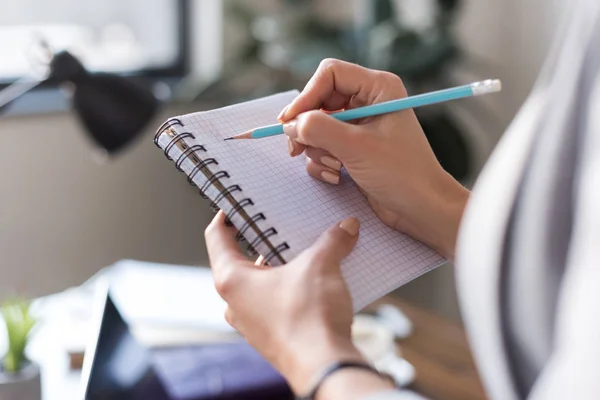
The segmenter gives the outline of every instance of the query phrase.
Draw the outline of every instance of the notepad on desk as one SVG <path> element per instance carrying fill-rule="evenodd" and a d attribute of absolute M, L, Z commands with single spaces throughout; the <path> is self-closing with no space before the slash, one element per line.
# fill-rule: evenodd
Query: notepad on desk
<path fill-rule="evenodd" d="M 255 128 L 274 123 L 280 111 L 298 95 L 296 90 L 210 111 L 197 112 L 170 119 L 160 128 L 154 141 L 200 191 L 222 209 L 248 243 L 273 266 L 285 264 L 313 243 L 325 230 L 349 216 L 357 217 L 361 223 L 359 240 L 355 248 L 342 264 L 343 275 L 349 287 L 355 312 L 402 285 L 445 262 L 444 258 L 423 244 L 383 224 L 375 214 L 351 177 L 343 170 L 339 185 L 332 185 L 313 179 L 306 173 L 304 156 L 290 158 L 287 148 L 287 137 L 283 135 L 257 140 L 224 141 L 224 139 Z"/>

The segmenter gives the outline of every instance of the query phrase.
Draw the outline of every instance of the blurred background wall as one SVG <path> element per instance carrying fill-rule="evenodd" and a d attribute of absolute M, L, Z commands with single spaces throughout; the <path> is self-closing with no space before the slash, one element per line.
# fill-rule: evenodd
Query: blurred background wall
<path fill-rule="evenodd" d="M 109 162 L 97 163 L 89 141 L 82 132 L 74 114 L 66 110 L 0 115 L 0 297 L 16 292 L 34 296 L 54 292 L 82 282 L 100 268 L 124 258 L 191 264 L 207 264 L 206 253 L 203 242 L 203 230 L 212 215 L 197 193 L 151 143 L 153 131 L 167 116 L 209 107 L 199 95 L 195 102 L 167 106 L 150 125 L 140 141 L 123 155 Z M 462 128 L 471 139 L 476 162 L 471 175 L 465 182 L 468 186 L 531 88 L 561 16 L 568 12 L 568 2 L 556 0 L 468 0 L 463 2 L 454 28 L 464 51 L 469 54 L 468 62 L 452 71 L 453 80 L 465 82 L 493 76 L 503 78 L 505 89 L 502 94 L 484 99 L 488 111 L 485 116 L 476 107 L 452 110 Z M 217 75 L 231 51 L 240 34 L 216 0 L 194 0 L 192 6 L 190 41 L 192 68 L 199 78 Z M 445 266 L 402 288 L 399 294 L 455 317 L 458 317 L 451 266 Z M 317 7 L 333 21 L 352 19 L 355 15 L 343 0 L 322 0 Z M 155 14 L 144 14 L 154 0 L 139 2 L 120 2 L 115 4 L 135 5 L 139 20 L 147 18 L 159 25 Z M 267 10 L 278 5 L 273 1 L 240 1 L 247 6 Z M 15 25 L 15 15 L 5 12 L 0 18 L 0 29 Z M 8 8 L 21 4 L 15 1 Z"/>

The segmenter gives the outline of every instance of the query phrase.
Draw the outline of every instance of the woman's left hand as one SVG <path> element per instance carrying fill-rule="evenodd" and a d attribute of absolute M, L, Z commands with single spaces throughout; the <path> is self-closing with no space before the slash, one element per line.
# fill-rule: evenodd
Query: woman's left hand
<path fill-rule="evenodd" d="M 235 238 L 235 228 L 226 225 L 224 212 L 220 211 L 205 232 L 205 236 L 217 291 L 227 303 L 226 320 L 286 378 L 296 393 L 304 393 L 312 377 L 331 362 L 341 360 L 363 360 L 351 340 L 351 326 L 353 318 L 352 300 L 340 270 L 340 263 L 353 249 L 358 239 L 359 223 L 355 218 L 348 218 L 325 232 L 315 244 L 284 266 L 275 268 L 261 267 L 250 261 L 243 255 Z"/>

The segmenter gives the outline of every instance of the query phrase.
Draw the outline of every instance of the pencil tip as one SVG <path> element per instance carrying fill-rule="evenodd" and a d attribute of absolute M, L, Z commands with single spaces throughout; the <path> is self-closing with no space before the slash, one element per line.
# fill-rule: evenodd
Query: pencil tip
<path fill-rule="evenodd" d="M 225 140 L 229 140 L 248 139 L 252 139 L 252 131 L 250 131 L 243 133 L 229 138 L 223 139 Z"/>

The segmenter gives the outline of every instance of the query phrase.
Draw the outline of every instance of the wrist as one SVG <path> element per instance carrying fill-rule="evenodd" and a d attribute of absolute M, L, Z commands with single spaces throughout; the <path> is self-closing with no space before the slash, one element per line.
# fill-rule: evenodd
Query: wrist
<path fill-rule="evenodd" d="M 390 379 L 367 370 L 353 369 L 341 370 L 327 378 L 322 384 L 317 393 L 315 400 L 344 399 L 347 400 L 362 399 L 370 395 L 380 392 L 397 388 Z"/>
<path fill-rule="evenodd" d="M 280 371 L 286 379 L 295 393 L 306 393 L 312 381 L 317 374 L 333 362 L 341 360 L 352 361 L 365 361 L 363 356 L 349 339 L 329 338 L 323 338 L 306 345 L 297 345 L 293 343 L 289 343 L 292 352 L 281 360 L 280 367 Z"/>
<path fill-rule="evenodd" d="M 459 227 L 470 192 L 450 175 L 442 170 L 438 177 L 423 181 L 414 190 L 415 196 L 412 203 L 408 207 L 398 207 L 399 211 L 395 211 L 399 215 L 404 215 L 404 218 L 399 219 L 400 223 L 395 228 L 426 244 L 449 260 L 453 262 Z"/>
<path fill-rule="evenodd" d="M 430 198 L 431 220 L 430 226 L 431 234 L 431 246 L 450 261 L 454 260 L 456 244 L 460 223 L 471 192 L 447 173 L 445 179 L 435 187 Z"/>

